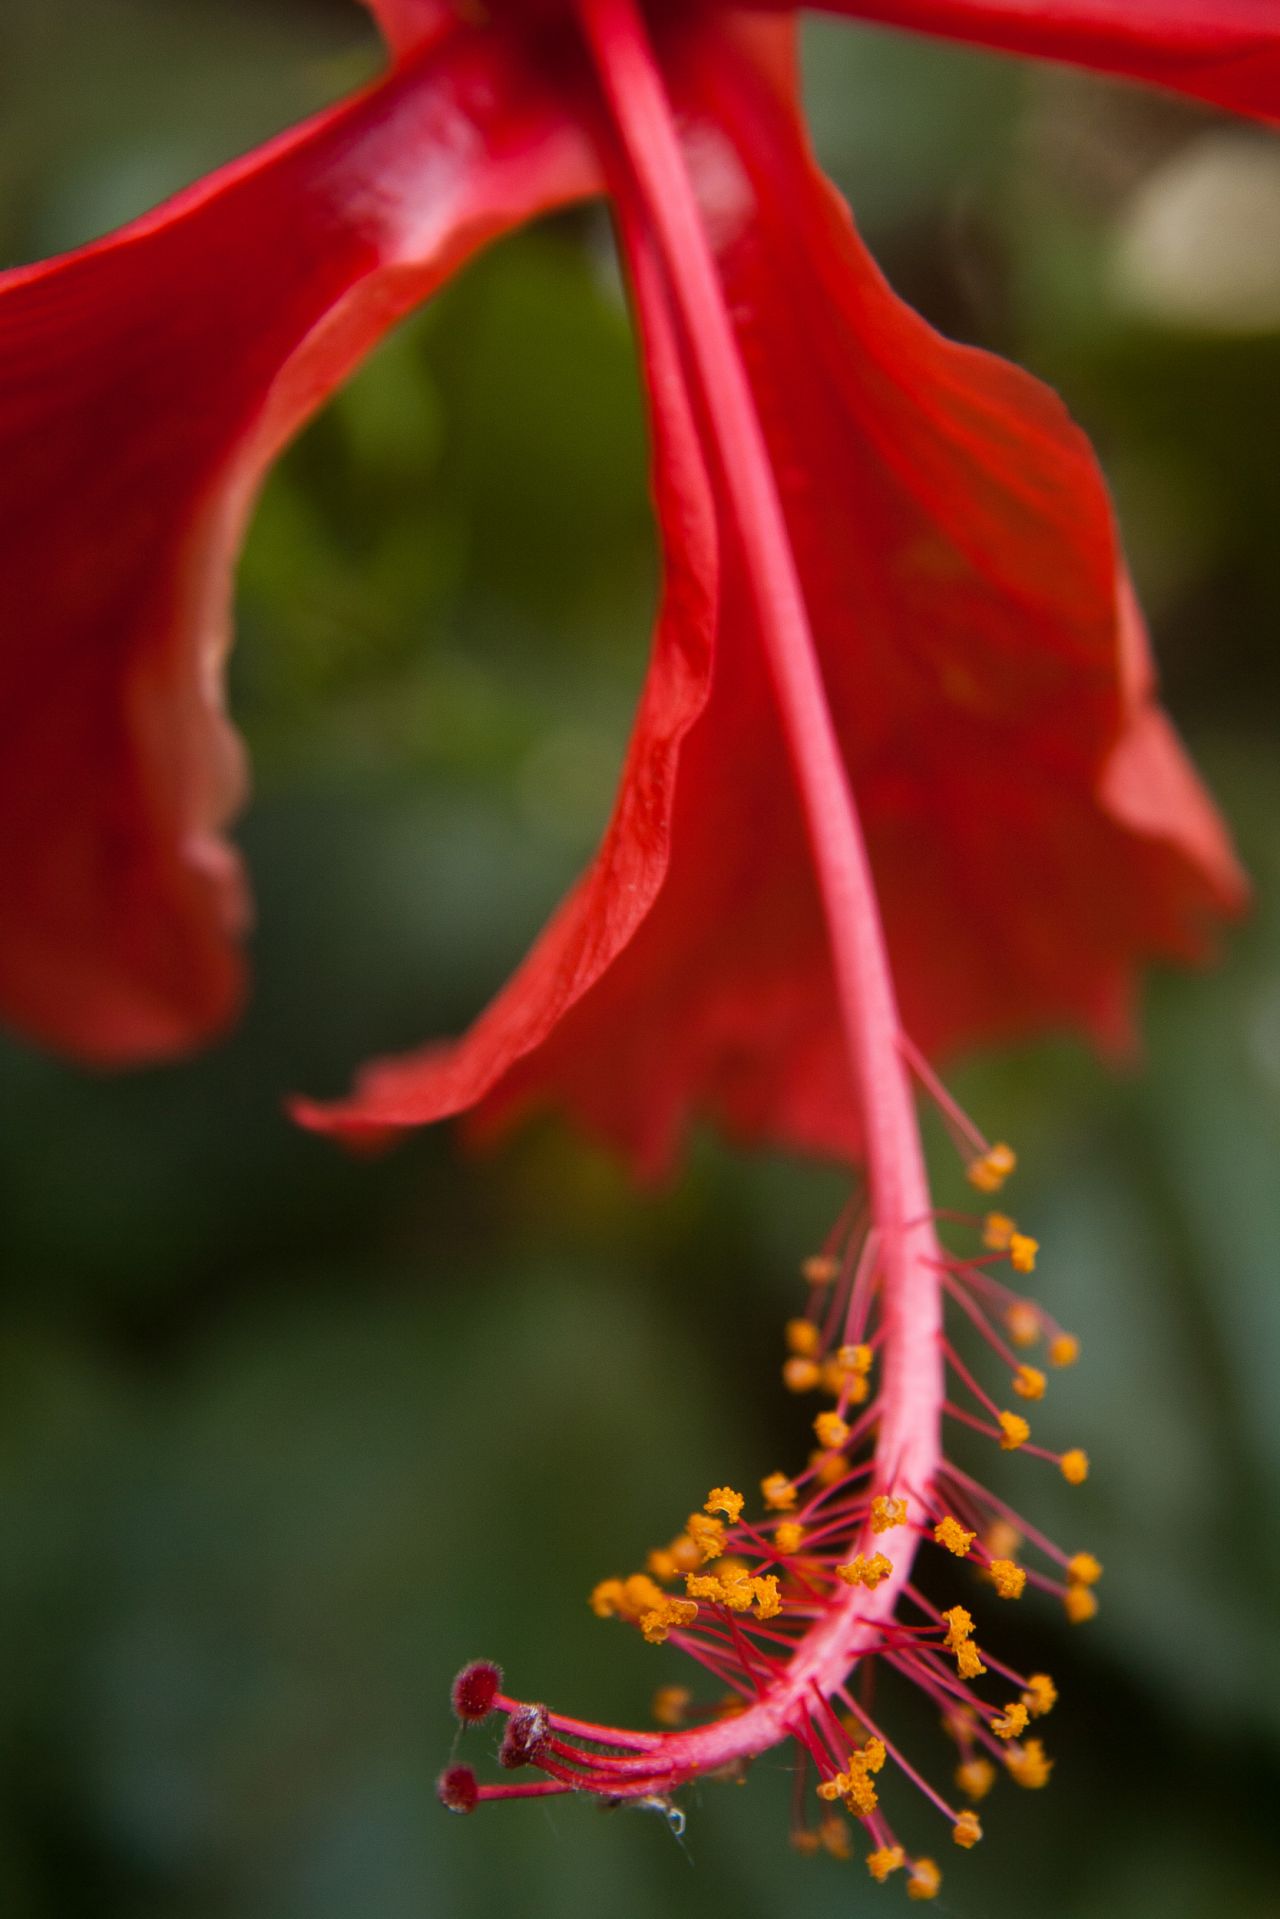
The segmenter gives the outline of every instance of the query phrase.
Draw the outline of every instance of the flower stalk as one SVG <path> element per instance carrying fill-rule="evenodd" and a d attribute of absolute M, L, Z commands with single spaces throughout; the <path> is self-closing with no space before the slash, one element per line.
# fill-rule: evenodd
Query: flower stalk
<path fill-rule="evenodd" d="M 886 944 L 866 847 L 830 710 L 784 512 L 768 451 L 660 73 L 635 0 L 580 0 L 581 14 L 622 148 L 657 244 L 706 410 L 755 614 L 755 640 L 763 649 L 810 843 L 826 922 L 845 1046 L 865 1141 L 868 1199 L 884 1276 L 885 1381 L 882 1445 L 905 1484 L 929 1485 L 937 1464 L 942 1397 L 941 1302 L 931 1205 Z"/>

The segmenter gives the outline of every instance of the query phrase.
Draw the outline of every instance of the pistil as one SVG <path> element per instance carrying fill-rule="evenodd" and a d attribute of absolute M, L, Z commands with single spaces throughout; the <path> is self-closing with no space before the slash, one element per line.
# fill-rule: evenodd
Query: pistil
<path fill-rule="evenodd" d="M 943 1373 L 939 1254 L 886 943 L 862 830 L 833 724 L 803 592 L 769 452 L 661 74 L 636 0 L 579 0 L 579 11 L 617 135 L 627 176 L 656 250 L 708 423 L 734 557 L 743 570 L 810 841 L 827 927 L 847 1060 L 865 1143 L 868 1194 L 882 1284 L 884 1370 L 878 1443 L 878 1480 L 904 1490 L 921 1509 L 939 1463 Z M 743 1750 L 753 1712 L 785 1713 L 815 1686 L 828 1693 L 843 1683 L 849 1666 L 887 1618 L 910 1571 L 910 1552 L 903 1552 L 891 1578 L 872 1594 L 851 1590 L 798 1648 L 771 1699 L 717 1731 Z"/>

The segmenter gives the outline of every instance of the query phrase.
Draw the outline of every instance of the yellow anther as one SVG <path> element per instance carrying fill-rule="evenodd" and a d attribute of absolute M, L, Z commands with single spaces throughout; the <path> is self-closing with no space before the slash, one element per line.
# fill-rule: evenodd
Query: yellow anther
<path fill-rule="evenodd" d="M 1096 1615 L 1099 1609 L 1097 1597 L 1090 1587 L 1078 1584 L 1071 1584 L 1064 1594 L 1064 1608 L 1070 1622 L 1074 1624 L 1085 1623 Z"/>
<path fill-rule="evenodd" d="M 784 1521 L 777 1526 L 773 1535 L 775 1547 L 781 1555 L 789 1556 L 797 1553 L 804 1539 L 804 1528 L 795 1521 Z"/>
<path fill-rule="evenodd" d="M 851 1373 L 841 1364 L 838 1355 L 832 1354 L 822 1364 L 820 1388 L 833 1397 L 844 1397 L 849 1404 L 863 1404 L 869 1396 L 869 1386 L 866 1377 Z"/>
<path fill-rule="evenodd" d="M 848 1811 L 858 1817 L 865 1818 L 877 1809 L 878 1797 L 870 1775 L 879 1772 L 885 1763 L 886 1750 L 881 1742 L 874 1737 L 869 1739 L 864 1747 L 851 1752 L 846 1770 L 829 1783 Z"/>
<path fill-rule="evenodd" d="M 823 1364 L 822 1387 L 836 1396 L 844 1396 L 850 1404 L 863 1404 L 869 1396 L 868 1375 L 874 1362 L 874 1351 L 868 1344 L 846 1345 L 838 1348 Z"/>
<path fill-rule="evenodd" d="M 914 1861 L 906 1885 L 908 1896 L 914 1900 L 932 1900 L 937 1894 L 941 1885 L 942 1875 L 935 1862 L 927 1857 L 920 1857 Z"/>
<path fill-rule="evenodd" d="M 1013 1391 L 1025 1400 L 1037 1401 L 1043 1398 L 1046 1386 L 1046 1375 L 1037 1368 L 1027 1364 L 1018 1365 L 1011 1382 Z"/>
<path fill-rule="evenodd" d="M 755 1576 L 751 1581 L 756 1607 L 757 1616 L 762 1620 L 774 1618 L 782 1611 L 783 1604 L 776 1575 Z"/>
<path fill-rule="evenodd" d="M 791 1319 L 785 1325 L 785 1339 L 787 1348 L 790 1353 L 806 1357 L 811 1357 L 816 1354 L 820 1345 L 820 1335 L 818 1327 L 809 1319 L 796 1317 Z"/>
<path fill-rule="evenodd" d="M 872 1531 L 878 1535 L 906 1524 L 909 1515 L 906 1499 L 886 1496 L 877 1496 L 872 1499 L 870 1513 Z"/>
<path fill-rule="evenodd" d="M 865 1818 L 875 1811 L 878 1805 L 878 1795 L 875 1787 L 863 1770 L 853 1770 L 844 1776 L 846 1783 L 843 1795 L 843 1802 L 848 1811 L 856 1817 Z"/>
<path fill-rule="evenodd" d="M 712 1489 L 704 1503 L 703 1512 L 709 1515 L 720 1513 L 724 1515 L 730 1525 L 735 1525 L 739 1519 L 745 1502 L 743 1496 L 727 1487 L 717 1487 Z"/>
<path fill-rule="evenodd" d="M 1015 1300 L 1007 1308 L 1004 1316 L 1005 1324 L 1015 1345 L 1024 1348 L 1034 1345 L 1041 1336 L 1042 1324 L 1039 1309 L 1028 1301 Z"/>
<path fill-rule="evenodd" d="M 1014 1270 L 1024 1275 L 1032 1273 L 1035 1269 L 1039 1246 L 1039 1242 L 1029 1235 L 1014 1232 L 1009 1243 L 1009 1257 Z"/>
<path fill-rule="evenodd" d="M 840 1264 L 837 1258 L 828 1254 L 811 1255 L 802 1262 L 801 1271 L 803 1277 L 810 1285 L 823 1286 L 830 1284 L 838 1276 Z"/>
<path fill-rule="evenodd" d="M 973 1800 L 981 1800 L 989 1793 L 996 1780 L 996 1769 L 988 1759 L 975 1757 L 957 1766 L 954 1776 L 957 1787 Z"/>
<path fill-rule="evenodd" d="M 724 1525 L 722 1521 L 702 1513 L 694 1513 L 689 1516 L 686 1526 L 687 1533 L 698 1550 L 700 1563 L 707 1563 L 720 1557 L 724 1550 Z"/>
<path fill-rule="evenodd" d="M 983 1543 L 991 1557 L 1014 1557 L 1023 1542 L 1023 1535 L 1013 1524 L 1003 1519 L 994 1519 L 988 1526 L 983 1538 Z"/>
<path fill-rule="evenodd" d="M 874 1591 L 893 1571 L 892 1562 L 882 1553 L 878 1552 L 869 1557 L 859 1554 L 852 1560 L 835 1568 L 838 1577 L 849 1586 L 862 1586 Z"/>
<path fill-rule="evenodd" d="M 980 1676 L 987 1670 L 981 1662 L 977 1648 L 972 1642 L 973 1620 L 966 1608 L 958 1606 L 943 1612 L 942 1616 L 948 1623 L 948 1631 L 944 1643 L 945 1648 L 955 1653 L 960 1677 L 966 1680 Z"/>
<path fill-rule="evenodd" d="M 654 1549 L 647 1555 L 646 1570 L 658 1581 L 668 1583 L 677 1577 L 681 1569 L 678 1562 L 670 1549 Z"/>
<path fill-rule="evenodd" d="M 852 1855 L 852 1846 L 849 1826 L 837 1815 L 827 1815 L 820 1823 L 820 1841 L 823 1848 L 829 1855 L 840 1860 L 848 1860 Z"/>
<path fill-rule="evenodd" d="M 967 1680 L 979 1677 L 986 1673 L 987 1669 L 982 1663 L 976 1647 L 972 1642 L 967 1642 L 956 1650 L 958 1676 L 962 1679 Z"/>
<path fill-rule="evenodd" d="M 966 1171 L 969 1181 L 977 1190 L 985 1194 L 997 1193 L 1016 1168 L 1016 1154 L 1005 1142 L 998 1142 L 970 1163 Z"/>
<path fill-rule="evenodd" d="M 617 1607 L 620 1616 L 633 1621 L 649 1610 L 662 1608 L 667 1602 L 667 1597 L 656 1583 L 646 1574 L 639 1573 L 629 1576 L 622 1584 L 622 1591 Z"/>
<path fill-rule="evenodd" d="M 844 1774 L 838 1774 L 832 1778 L 821 1782 L 816 1789 L 818 1798 L 827 1803 L 833 1803 L 840 1799 L 844 1788 Z"/>
<path fill-rule="evenodd" d="M 779 1471 L 766 1476 L 761 1482 L 761 1491 L 766 1507 L 776 1511 L 788 1511 L 795 1507 L 797 1496 L 797 1489 L 794 1483 L 783 1473 Z"/>
<path fill-rule="evenodd" d="M 676 1565 L 678 1572 L 684 1573 L 696 1569 L 702 1562 L 702 1555 L 699 1547 L 686 1531 L 682 1533 L 672 1540 L 668 1549 Z"/>
<path fill-rule="evenodd" d="M 814 1855 L 819 1851 L 823 1843 L 819 1833 L 805 1828 L 793 1828 L 790 1834 L 790 1843 L 793 1849 L 803 1855 Z"/>
<path fill-rule="evenodd" d="M 1026 1789 L 1039 1789 L 1047 1785 L 1053 1763 L 1045 1754 L 1042 1742 L 1038 1739 L 1032 1738 L 1009 1748 L 1005 1755 L 1005 1766 L 1016 1784 Z"/>
<path fill-rule="evenodd" d="M 750 1575 L 745 1565 L 738 1561 L 724 1559 L 719 1562 L 716 1575 L 694 1575 L 686 1580 L 686 1589 L 691 1596 L 723 1605 L 733 1612 L 745 1612 L 750 1609 L 754 1596 Z"/>
<path fill-rule="evenodd" d="M 640 1618 L 640 1627 L 645 1640 L 652 1644 L 660 1644 L 666 1641 L 672 1628 L 688 1627 L 696 1618 L 698 1613 L 697 1604 L 690 1600 L 680 1600 L 663 1595 L 660 1606 L 644 1613 Z"/>
<path fill-rule="evenodd" d="M 624 1601 L 624 1591 L 622 1579 L 614 1577 L 598 1582 L 589 1596 L 589 1604 L 596 1616 L 602 1618 L 612 1617 L 620 1611 Z"/>
<path fill-rule="evenodd" d="M 996 1714 L 996 1718 L 986 1721 L 997 1739 L 1015 1739 L 1027 1730 L 1027 1710 L 1019 1698 L 1012 1699 L 1001 1714 Z"/>
<path fill-rule="evenodd" d="M 1089 1470 L 1088 1456 L 1083 1449 L 1073 1448 L 1064 1453 L 1059 1460 L 1059 1467 L 1063 1477 L 1069 1484 L 1080 1485 L 1087 1479 Z"/>
<path fill-rule="evenodd" d="M 669 1729 L 676 1729 L 684 1724 L 687 1711 L 693 1697 L 688 1687 L 678 1685 L 666 1685 L 657 1689 L 653 1697 L 651 1708 L 652 1716 L 659 1725 Z"/>
<path fill-rule="evenodd" d="M 838 1483 L 846 1476 L 847 1464 L 841 1453 L 828 1451 L 818 1448 L 809 1455 L 808 1466 L 822 1487 L 830 1487 Z"/>
<path fill-rule="evenodd" d="M 800 1394 L 816 1389 L 821 1381 L 821 1368 L 813 1359 L 794 1355 L 784 1362 L 782 1373 L 783 1382 L 789 1391 Z"/>
<path fill-rule="evenodd" d="M 976 1532 L 965 1530 L 954 1517 L 947 1515 L 935 1526 L 933 1536 L 936 1542 L 958 1557 L 965 1557 L 976 1537 Z"/>
<path fill-rule="evenodd" d="M 1064 1333 L 1054 1336 L 1049 1347 L 1049 1358 L 1052 1365 L 1059 1368 L 1067 1367 L 1075 1363 L 1079 1357 L 1080 1347 L 1079 1339 L 1075 1335 Z"/>
<path fill-rule="evenodd" d="M 1057 1702 L 1058 1692 L 1052 1680 L 1047 1674 L 1036 1673 L 1029 1676 L 1026 1689 L 1020 1694 L 1021 1701 L 1032 1717 L 1046 1716 Z"/>
<path fill-rule="evenodd" d="M 985 1248 L 995 1252 L 1004 1252 L 1008 1250 L 1013 1237 L 1017 1230 L 1016 1222 L 1009 1216 L 993 1211 L 986 1215 L 983 1224 L 982 1238 Z"/>
<path fill-rule="evenodd" d="M 902 1846 L 887 1847 L 880 1848 L 868 1855 L 866 1862 L 869 1873 L 878 1883 L 883 1883 L 890 1874 L 902 1868 L 905 1862 L 905 1856 Z"/>
<path fill-rule="evenodd" d="M 1013 1601 L 1021 1597 L 1025 1588 L 1027 1576 L 1026 1571 L 1010 1559 L 995 1559 L 990 1562 L 987 1571 L 999 1597 Z"/>
<path fill-rule="evenodd" d="M 1029 1438 L 1031 1429 L 1028 1422 L 1021 1416 L 1006 1410 L 999 1413 L 998 1422 L 1001 1430 L 1000 1447 L 1007 1451 L 1019 1449 Z"/>
<path fill-rule="evenodd" d="M 948 1622 L 948 1630 L 944 1643 L 946 1648 L 953 1651 L 970 1639 L 973 1631 L 973 1622 L 971 1614 L 962 1606 L 956 1606 L 942 1613 L 942 1618 Z"/>
<path fill-rule="evenodd" d="M 959 1814 L 952 1832 L 954 1843 L 966 1849 L 970 1849 L 980 1841 L 983 1836 L 981 1824 L 976 1813 L 966 1809 Z M 992 1774 L 994 1778 L 994 1768 Z"/>
<path fill-rule="evenodd" d="M 990 1730 L 999 1738 L 1008 1740 L 1019 1737 L 1026 1728 L 1029 1716 L 1027 1708 L 1019 1701 L 1008 1703 L 1003 1713 L 989 1721 Z"/>
<path fill-rule="evenodd" d="M 821 1447 L 825 1450 L 839 1451 L 847 1442 L 850 1434 L 850 1427 L 838 1413 L 827 1411 L 817 1415 L 813 1422 L 813 1429 Z"/>
<path fill-rule="evenodd" d="M 1071 1582 L 1087 1586 L 1096 1584 L 1102 1575 L 1103 1568 L 1095 1556 L 1088 1552 L 1081 1552 L 1074 1555 L 1066 1566 L 1067 1577 Z"/>

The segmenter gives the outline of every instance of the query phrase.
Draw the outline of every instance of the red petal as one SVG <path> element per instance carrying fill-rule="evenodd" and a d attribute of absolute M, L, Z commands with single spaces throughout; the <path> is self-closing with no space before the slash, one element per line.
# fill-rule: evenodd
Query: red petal
<path fill-rule="evenodd" d="M 222 713 L 220 687 L 235 549 L 263 466 L 385 329 L 490 236 L 592 184 L 588 157 L 568 124 L 517 63 L 477 35 L 401 69 L 396 77 L 234 165 L 125 231 L 61 261 L 0 276 L 0 589 L 5 711 L 0 777 L 0 1006 L 25 1031 L 93 1061 L 124 1061 L 179 1050 L 227 1018 L 237 1000 L 245 903 L 237 863 L 217 834 L 243 788 L 239 752 Z"/>
<path fill-rule="evenodd" d="M 646 921 L 666 879 L 674 849 L 672 826 L 682 748 L 708 697 L 717 602 L 718 557 L 713 502 L 668 316 L 658 298 L 646 303 L 646 363 L 654 430 L 654 492 L 664 539 L 665 581 L 652 658 L 613 816 L 592 868 L 557 912 L 524 963 L 463 1040 L 366 1068 L 350 1101 L 327 1107 L 299 1100 L 293 1110 L 304 1123 L 358 1140 L 394 1127 L 423 1123 L 476 1106 L 497 1087 L 509 1103 L 517 1082 L 540 1087 L 550 1074 L 585 1122 L 641 1158 L 661 1158 L 688 1091 L 657 1064 L 674 1038 L 655 1006 L 644 957 Z M 583 995 L 590 1001 L 589 1031 L 603 1036 L 604 1049 L 596 1059 L 578 1049 Z M 638 1003 L 644 1023 L 640 1030 L 612 1026 L 620 998 Z M 714 972 L 700 968 L 694 991 L 714 991 Z M 627 992 L 639 955 L 638 992 Z"/>
<path fill-rule="evenodd" d="M 750 36 L 697 35 L 670 76 L 781 488 L 835 713 L 867 827 L 908 1027 L 931 1051 L 1043 1023 L 1069 1022 L 1116 1040 L 1139 962 L 1156 955 L 1195 956 L 1211 918 L 1240 904 L 1241 881 L 1221 829 L 1151 695 L 1149 658 L 1120 564 L 1107 496 L 1089 446 L 1051 393 L 1013 366 L 941 339 L 887 288 L 804 146 L 783 39 L 757 24 Z M 654 410 L 668 591 L 651 680 L 602 858 L 508 988 L 460 1043 L 370 1069 L 350 1103 L 303 1117 L 353 1134 L 435 1118 L 481 1099 L 482 1121 L 553 1096 L 649 1168 L 662 1164 L 690 1110 L 710 1111 L 738 1133 L 848 1152 L 856 1134 L 810 861 L 728 527 L 723 527 L 713 686 L 700 718 L 714 553 L 702 498 L 715 449 L 698 462 L 671 350 L 663 292 L 631 244 Z M 677 697 L 670 676 L 676 657 L 694 666 Z"/>
<path fill-rule="evenodd" d="M 1275 0 L 1055 0 L 1052 5 L 1043 0 L 807 0 L 821 10 L 964 41 L 1007 52 L 1067 62 L 1171 89 L 1249 116 L 1280 122 L 1280 17 Z"/>
<path fill-rule="evenodd" d="M 398 57 L 402 57 L 428 44 L 458 24 L 462 11 L 452 0 L 363 0 L 374 16 L 385 38 Z"/>
<path fill-rule="evenodd" d="M 1240 906 L 1244 887 L 1222 829 L 1154 698 L 1151 660 L 1119 552 L 1107 491 L 1087 442 L 1053 394 L 1016 367 L 942 339 L 889 290 L 809 156 L 777 43 L 761 35 L 757 70 L 703 50 L 684 78 L 682 105 L 727 132 L 746 173 L 755 216 L 723 240 L 721 264 L 781 482 L 832 700 L 871 842 L 908 1030 L 931 1051 L 1051 1022 L 1071 1021 L 1108 1040 L 1121 1036 L 1137 967 L 1148 956 L 1196 957 L 1213 916 Z"/>

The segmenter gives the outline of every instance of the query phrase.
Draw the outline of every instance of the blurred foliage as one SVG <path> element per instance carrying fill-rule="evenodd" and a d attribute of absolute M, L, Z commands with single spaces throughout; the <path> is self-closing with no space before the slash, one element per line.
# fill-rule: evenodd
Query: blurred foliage
<path fill-rule="evenodd" d="M 350 1163 L 284 1123 L 281 1092 L 336 1089 L 361 1056 L 461 1025 L 506 972 L 586 853 L 605 811 L 643 661 L 654 564 L 629 326 L 600 217 L 584 214 L 504 245 L 395 338 L 286 459 L 265 495 L 244 565 L 235 694 L 259 774 L 243 836 L 260 896 L 256 999 L 241 1033 L 199 1063 L 122 1080 L 86 1079 L 13 1046 L 5 1052 L 0 1184 L 4 1335 L 0 1908 L 14 1919 L 350 1919 L 608 1908 L 619 1919 L 726 1908 L 751 1919 L 874 1908 L 862 1874 L 786 1849 L 786 1760 L 761 1761 L 748 1789 L 692 1793 L 685 1844 L 639 1814 L 531 1804 L 468 1823 L 438 1813 L 431 1783 L 453 1740 L 444 1690 L 461 1659 L 496 1652 L 519 1690 L 633 1720 L 674 1661 L 589 1618 L 582 1592 L 669 1529 L 705 1483 L 748 1480 L 797 1452 L 802 1418 L 771 1383 L 792 1270 L 838 1201 L 834 1175 L 698 1141 L 672 1190 L 638 1197 L 613 1167 L 548 1124 L 479 1162 L 437 1133 L 378 1163 Z M 1029 1605 L 1010 1627 L 1011 1653 L 1060 1676 L 1054 1790 L 993 1803 L 987 1844 L 948 1873 L 946 1909 L 978 1919 L 1011 1899 L 1046 1919 L 1274 1913 L 1280 1695 L 1274 1627 L 1279 1530 L 1280 860 L 1274 640 L 1280 615 L 1280 336 L 1226 247 L 1210 291 L 1178 281 L 1177 206 L 1211 225 L 1222 135 L 1211 117 L 1131 92 L 830 24 L 808 46 L 818 141 L 899 286 L 945 327 L 1018 356 L 1059 383 L 1104 450 L 1161 645 L 1170 698 L 1214 777 L 1258 882 L 1259 908 L 1216 974 L 1153 983 L 1144 1067 L 1116 1078 L 1062 1043 L 969 1067 L 960 1090 L 1025 1149 L 1024 1207 L 1045 1237 L 1044 1296 L 1084 1336 L 1086 1364 L 1055 1392 L 1049 1437 L 1087 1443 L 1098 1470 L 1074 1499 L 1014 1458 L 1001 1478 L 1046 1524 L 1107 1562 L 1102 1616 L 1082 1635 Z M 340 91 L 377 59 L 367 20 L 345 0 L 6 0 L 0 23 L 0 249 L 26 259 L 95 233 Z M 942 1744 L 902 1700 L 904 1735 L 941 1770 Z M 1234 131 L 1252 182 L 1262 136 Z"/>

